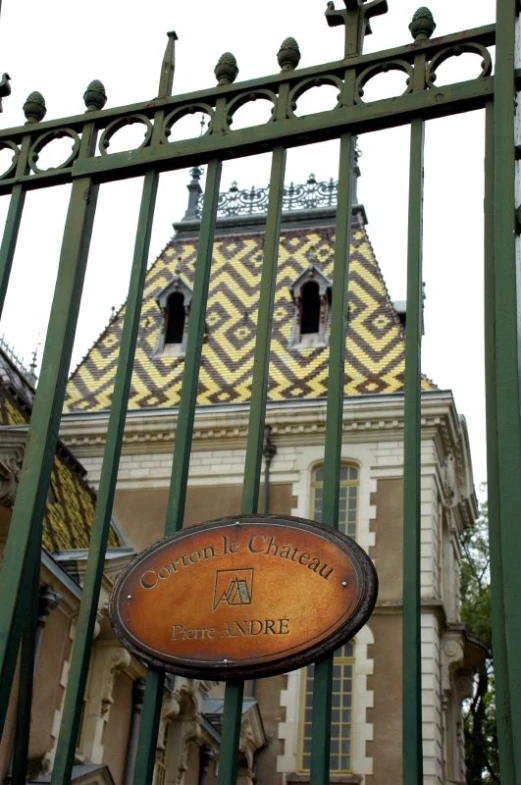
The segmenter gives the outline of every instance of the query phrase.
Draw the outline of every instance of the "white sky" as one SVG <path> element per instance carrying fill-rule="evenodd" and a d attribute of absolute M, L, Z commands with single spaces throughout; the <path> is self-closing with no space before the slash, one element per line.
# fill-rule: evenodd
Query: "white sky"
<path fill-rule="evenodd" d="M 213 70 L 221 53 L 232 51 L 240 67 L 238 81 L 277 72 L 276 54 L 284 37 L 295 36 L 302 52 L 301 67 L 341 59 L 343 52 L 343 28 L 328 28 L 324 16 L 326 3 L 318 0 L 263 0 L 262 4 L 244 0 L 198 0 L 194 3 L 151 0 L 145 4 L 129 0 L 91 0 L 87 3 L 56 0 L 3 0 L 0 22 L 0 71 L 10 72 L 13 93 L 4 102 L 1 128 L 23 123 L 22 105 L 30 91 L 40 90 L 46 98 L 49 119 L 83 112 L 82 93 L 94 77 L 104 81 L 110 107 L 155 97 L 168 29 L 178 32 L 174 94 L 215 85 Z M 422 370 L 442 388 L 452 388 L 459 411 L 466 416 L 469 427 L 476 485 L 486 479 L 483 343 L 482 229 L 484 117 L 482 112 L 431 122 L 427 124 L 424 279 L 426 284 L 425 334 Z M 54 286 L 69 187 L 29 193 L 0 332 L 26 361 L 45 333 Z M 368 230 L 392 298 L 405 300 L 408 149 L 408 129 L 397 129 L 360 137 L 362 176 L 359 183 L 359 199 L 365 204 L 369 222 Z M 137 180 L 102 186 L 100 196 L 73 359 L 73 368 L 108 322 L 111 307 L 125 301 L 141 185 Z M 152 261 L 172 235 L 171 222 L 181 219 L 186 207 L 188 172 L 162 174 L 151 247 Z M 430 6 L 437 23 L 436 36 L 494 22 L 494 0 L 431 0 Z M 389 0 L 389 13 L 372 21 L 374 34 L 366 39 L 365 52 L 410 42 L 408 25 L 420 0 Z M 289 151 L 286 181 L 303 182 L 311 171 L 320 179 L 337 178 L 337 142 Z M 236 179 L 241 187 L 267 185 L 270 161 L 267 155 L 225 163 L 222 190 Z M 478 75 L 480 59 L 466 54 L 440 71 L 439 84 Z M 368 100 L 387 88 L 401 93 L 400 77 L 390 74 L 365 92 Z M 332 100 L 327 87 L 309 97 L 307 106 L 316 111 Z M 256 103 L 248 125 L 266 116 L 263 102 Z M 1 197 L 0 221 L 3 226 L 8 199 Z M 199 116 L 186 121 L 198 128 Z M 0 154 L 2 171 L 7 158 Z"/>

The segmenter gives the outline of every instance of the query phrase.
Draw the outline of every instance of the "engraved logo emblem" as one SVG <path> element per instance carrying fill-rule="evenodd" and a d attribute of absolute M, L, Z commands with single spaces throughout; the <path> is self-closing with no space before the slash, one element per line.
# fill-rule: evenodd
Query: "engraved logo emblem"
<path fill-rule="evenodd" d="M 215 611 L 222 602 L 230 606 L 247 605 L 252 605 L 254 568 L 245 568 L 247 569 L 227 570 L 217 570 L 216 575 L 213 602 L 213 610 Z"/>

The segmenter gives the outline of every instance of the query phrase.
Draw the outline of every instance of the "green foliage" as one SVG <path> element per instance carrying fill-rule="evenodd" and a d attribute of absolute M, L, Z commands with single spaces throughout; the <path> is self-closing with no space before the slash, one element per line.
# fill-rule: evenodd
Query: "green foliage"
<path fill-rule="evenodd" d="M 495 715 L 495 695 L 492 656 L 483 663 L 473 678 L 473 696 L 464 705 L 464 721 L 465 755 L 467 771 L 467 785 L 493 785 L 500 782 L 497 748 L 497 739 Z M 474 527 L 464 532 L 461 539 L 462 553 L 461 578 L 462 619 L 467 626 L 468 633 L 479 638 L 491 651 L 490 560 L 488 538 L 488 512 L 486 503 L 481 503 L 480 514 Z"/>

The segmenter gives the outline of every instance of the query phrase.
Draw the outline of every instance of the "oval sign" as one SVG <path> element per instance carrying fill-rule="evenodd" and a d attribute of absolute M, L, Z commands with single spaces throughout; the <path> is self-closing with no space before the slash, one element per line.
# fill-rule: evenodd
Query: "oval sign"
<path fill-rule="evenodd" d="M 110 602 L 110 616 L 115 632 L 130 650 L 148 663 L 184 676 L 216 679 L 251 678 L 285 672 L 304 665 L 335 649 L 354 636 L 371 614 L 377 595 L 377 575 L 371 560 L 354 541 L 337 531 L 300 518 L 253 515 L 222 519 L 186 529 L 156 544 L 138 556 L 116 582 Z"/>

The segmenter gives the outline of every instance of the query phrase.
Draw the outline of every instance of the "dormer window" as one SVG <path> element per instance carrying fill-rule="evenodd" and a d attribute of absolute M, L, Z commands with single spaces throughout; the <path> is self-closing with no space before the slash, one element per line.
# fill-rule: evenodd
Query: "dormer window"
<path fill-rule="evenodd" d="M 294 327 L 291 345 L 297 347 L 322 347 L 326 345 L 331 303 L 332 283 L 318 268 L 313 262 L 306 271 L 294 282 L 290 288 L 291 295 L 295 305 Z"/>
<path fill-rule="evenodd" d="M 185 301 L 184 294 L 176 291 L 168 297 L 165 316 L 165 345 L 174 344 L 182 344 L 185 331 L 186 316 L 184 300 Z"/>
<path fill-rule="evenodd" d="M 300 331 L 301 335 L 318 334 L 320 326 L 320 313 L 321 307 L 319 289 L 318 285 L 315 281 L 311 281 L 304 284 L 301 291 L 301 303 L 300 307 L 301 311 L 300 318 L 301 327 Z"/>
<path fill-rule="evenodd" d="M 161 310 L 163 318 L 161 332 L 159 336 L 156 353 L 165 356 L 178 356 L 183 355 L 185 351 L 192 291 L 177 272 L 172 280 L 159 294 L 156 299 L 158 306 Z"/>

